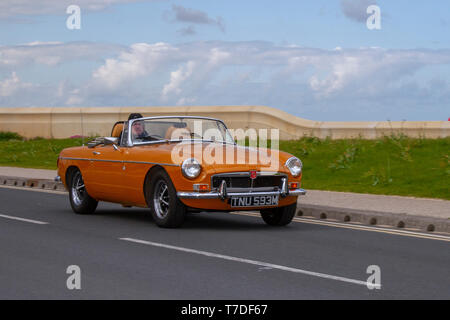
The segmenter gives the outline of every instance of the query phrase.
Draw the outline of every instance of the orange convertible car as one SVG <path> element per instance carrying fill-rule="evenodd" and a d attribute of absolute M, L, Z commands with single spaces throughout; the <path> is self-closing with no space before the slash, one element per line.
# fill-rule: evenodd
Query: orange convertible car
<path fill-rule="evenodd" d="M 258 210 L 266 224 L 277 226 L 286 225 L 292 221 L 296 211 L 297 197 L 306 193 L 300 186 L 303 165 L 299 159 L 289 154 L 276 150 L 238 146 L 230 132 L 221 120 L 202 117 L 174 116 L 141 118 L 118 122 L 114 126 L 110 137 L 98 138 L 83 146 L 64 149 L 60 154 L 58 160 L 58 177 L 68 189 L 71 207 L 76 213 L 87 214 L 94 212 L 99 201 L 119 203 L 126 207 L 133 206 L 149 208 L 155 222 L 162 227 L 177 227 L 181 225 L 188 211 L 219 211 Z"/>

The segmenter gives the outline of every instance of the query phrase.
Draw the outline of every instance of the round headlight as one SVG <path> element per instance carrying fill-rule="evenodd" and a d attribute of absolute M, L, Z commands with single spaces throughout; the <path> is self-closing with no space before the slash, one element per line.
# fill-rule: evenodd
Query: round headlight
<path fill-rule="evenodd" d="M 181 167 L 182 172 L 185 177 L 192 179 L 196 178 L 200 173 L 201 171 L 201 166 L 199 162 L 195 159 L 194 158 L 190 158 L 185 160 L 184 160 Z"/>
<path fill-rule="evenodd" d="M 301 160 L 296 157 L 291 157 L 286 161 L 285 165 L 290 171 L 291 175 L 295 177 L 299 176 L 302 170 L 302 164 Z"/>

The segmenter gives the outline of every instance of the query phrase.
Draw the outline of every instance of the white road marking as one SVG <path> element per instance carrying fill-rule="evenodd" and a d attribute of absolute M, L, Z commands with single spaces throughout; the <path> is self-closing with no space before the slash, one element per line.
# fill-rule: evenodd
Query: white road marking
<path fill-rule="evenodd" d="M 0 214 L 0 217 L 9 219 L 16 220 L 24 222 L 32 223 L 42 225 L 49 224 L 48 222 L 44 222 L 35 220 L 28 219 L 12 216 Z"/>
<path fill-rule="evenodd" d="M 358 280 L 337 276 L 321 273 L 295 268 L 259 261 L 236 257 L 220 254 L 176 246 L 160 243 L 142 240 L 131 238 L 118 238 L 122 240 L 142 244 L 174 250 L 185 252 L 216 258 L 232 261 L 250 264 L 272 269 L 276 269 L 295 273 L 299 273 L 312 276 L 333 280 L 366 286 L 369 284 L 365 281 Z M 377 288 L 381 288 L 381 285 L 375 285 Z"/>
<path fill-rule="evenodd" d="M 450 241 L 450 237 L 444 235 L 427 233 L 423 232 L 417 232 L 405 230 L 395 229 L 394 227 L 390 226 L 383 227 L 379 226 L 371 226 L 361 225 L 349 222 L 346 223 L 330 221 L 322 220 L 318 220 L 314 218 L 307 218 L 295 217 L 292 221 L 300 223 L 316 224 L 320 225 L 337 227 L 342 228 L 359 230 L 377 232 L 406 236 L 435 240 Z M 249 216 L 253 217 L 260 218 L 260 214 L 258 213 L 236 211 L 238 212 L 232 212 L 232 214 Z"/>
<path fill-rule="evenodd" d="M 328 221 L 317 221 L 312 219 L 304 218 L 293 218 L 297 222 L 301 222 L 314 224 L 327 225 L 346 228 L 357 229 L 367 231 L 371 231 L 388 233 L 393 234 L 410 236 L 431 239 L 439 240 L 450 241 L 450 237 L 442 235 L 417 232 L 405 230 L 399 230 L 389 226 L 385 227 L 378 227 L 359 225 L 342 223 L 338 222 Z"/>

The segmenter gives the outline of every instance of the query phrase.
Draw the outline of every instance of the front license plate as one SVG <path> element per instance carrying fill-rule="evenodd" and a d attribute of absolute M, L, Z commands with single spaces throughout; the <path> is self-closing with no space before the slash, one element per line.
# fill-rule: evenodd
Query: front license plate
<path fill-rule="evenodd" d="M 251 207 L 270 206 L 274 206 L 278 205 L 278 201 L 279 197 L 278 195 L 269 195 L 267 196 L 247 196 L 231 197 L 230 202 L 231 206 L 234 207 Z"/>

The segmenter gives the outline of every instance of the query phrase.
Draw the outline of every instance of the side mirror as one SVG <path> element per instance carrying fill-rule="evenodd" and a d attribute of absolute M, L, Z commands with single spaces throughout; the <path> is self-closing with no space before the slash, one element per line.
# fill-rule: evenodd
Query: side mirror
<path fill-rule="evenodd" d="M 118 138 L 116 137 L 105 137 L 103 138 L 104 140 L 104 145 L 117 145 L 118 143 Z"/>
<path fill-rule="evenodd" d="M 118 145 L 118 138 L 116 137 L 99 137 L 94 140 L 89 142 L 88 145 L 89 148 L 93 148 L 97 146 L 102 144 L 105 145 L 113 145 L 115 150 L 118 150 L 117 143 Z"/>
<path fill-rule="evenodd" d="M 119 147 L 118 146 L 119 138 L 115 137 L 105 137 L 104 140 L 104 145 L 112 145 L 115 151 L 120 151 Z"/>
<path fill-rule="evenodd" d="M 112 145 L 114 149 L 114 150 L 119 151 L 121 150 L 117 144 L 119 143 L 119 138 L 113 137 L 106 137 L 105 136 L 104 141 L 105 146 Z"/>

